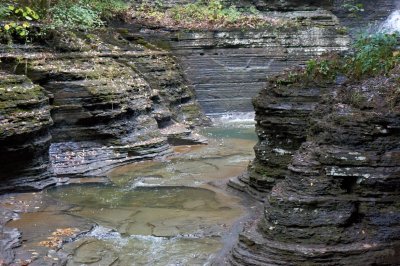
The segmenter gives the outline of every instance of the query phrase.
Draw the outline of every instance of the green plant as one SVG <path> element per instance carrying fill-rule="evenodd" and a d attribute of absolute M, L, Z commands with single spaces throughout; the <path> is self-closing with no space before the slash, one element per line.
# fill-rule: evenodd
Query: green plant
<path fill-rule="evenodd" d="M 188 28 L 200 28 L 204 29 L 209 28 L 242 28 L 249 27 L 253 28 L 268 25 L 270 21 L 264 17 L 260 16 L 260 13 L 254 8 L 239 10 L 235 5 L 225 6 L 223 1 L 217 0 L 208 0 L 206 1 L 199 1 L 183 5 L 176 5 L 170 8 L 165 8 L 156 3 L 145 1 L 135 11 L 135 17 L 143 23 L 155 24 L 165 26 Z"/>
<path fill-rule="evenodd" d="M 312 79 L 321 78 L 331 80 L 335 78 L 339 73 L 353 79 L 359 79 L 368 76 L 385 75 L 400 63 L 400 53 L 397 49 L 399 34 L 393 34 L 377 33 L 372 35 L 363 35 L 356 39 L 352 46 L 352 52 L 343 58 L 344 57 L 335 57 L 315 59 L 311 59 L 306 62 L 305 71 L 304 71 L 308 79 Z"/>
<path fill-rule="evenodd" d="M 372 35 L 365 35 L 358 38 L 353 45 L 354 54 L 347 57 L 346 69 L 353 76 L 357 78 L 367 75 L 385 74 L 397 64 L 400 59 L 399 54 L 395 52 L 397 46 L 399 35 L 397 34 L 376 33 Z"/>
<path fill-rule="evenodd" d="M 318 60 L 314 59 L 311 59 L 306 62 L 306 68 L 305 68 L 307 76 L 312 79 L 320 77 L 321 78 L 325 79 L 330 80 L 334 79 L 339 71 L 338 67 L 337 60 L 336 58 L 329 58 L 327 59 L 322 59 Z"/>
<path fill-rule="evenodd" d="M 19 6 L 11 4 L 7 6 L 2 6 L 0 9 L 0 17 L 4 22 L 0 30 L 1 36 L 9 41 L 13 39 L 18 38 L 23 39 L 26 43 L 30 30 L 31 26 L 30 21 L 39 20 L 39 15 L 33 10 L 27 6 Z"/>
<path fill-rule="evenodd" d="M 346 27 L 337 27 L 336 30 L 337 33 L 341 35 L 344 35 L 349 33 L 349 29 Z"/>
<path fill-rule="evenodd" d="M 309 75 L 313 75 L 315 72 L 317 68 L 317 60 L 313 59 L 311 59 L 306 62 L 306 73 Z"/>
<path fill-rule="evenodd" d="M 351 93 L 349 101 L 351 105 L 355 106 L 353 107 L 361 108 L 363 103 L 367 101 L 366 100 L 365 96 L 363 96 L 363 94 L 357 91 L 353 91 L 355 92 Z"/>
<path fill-rule="evenodd" d="M 355 1 L 351 1 L 346 1 L 342 6 L 342 8 L 346 10 L 352 17 L 356 17 L 360 16 L 360 13 L 365 11 L 362 3 L 356 3 Z"/>
<path fill-rule="evenodd" d="M 66 5 L 57 5 L 51 9 L 51 18 L 52 24 L 50 25 L 54 28 L 58 28 L 77 29 L 84 30 L 93 29 L 105 25 L 100 16 L 100 12 L 92 9 L 90 6 L 78 3 L 70 6 Z"/>
<path fill-rule="evenodd" d="M 129 6 L 124 0 L 59 0 L 52 5 L 48 12 L 49 29 L 55 29 L 64 28 L 68 29 L 89 30 L 100 27 L 105 26 L 105 21 L 116 15 L 120 14 L 124 11 L 128 10 Z"/>
<path fill-rule="evenodd" d="M 125 2 L 127 1 L 119 0 L 82 0 L 78 2 L 80 3 L 80 4 L 91 8 L 95 11 L 101 14 L 102 17 L 107 18 L 113 17 L 116 14 L 126 10 L 131 6 Z M 157 4 L 160 1 L 156 1 Z"/>

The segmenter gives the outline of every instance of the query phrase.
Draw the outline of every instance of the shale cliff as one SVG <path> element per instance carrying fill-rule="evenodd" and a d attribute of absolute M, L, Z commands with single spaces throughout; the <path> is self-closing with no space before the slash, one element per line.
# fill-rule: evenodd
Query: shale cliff
<path fill-rule="evenodd" d="M 293 155 L 299 148 L 302 143 L 306 140 L 309 118 L 319 101 L 322 94 L 330 90 L 332 85 L 330 81 L 320 80 L 319 81 L 297 78 L 296 72 L 289 72 L 275 76 L 268 81 L 268 85 L 254 98 L 253 102 L 256 114 L 256 130 L 259 140 L 254 148 L 256 157 L 254 161 L 249 165 L 248 172 L 238 178 L 231 181 L 230 185 L 240 190 L 244 190 L 256 197 L 261 198 L 268 193 L 275 184 L 286 176 L 288 172 L 287 165 L 291 160 Z"/>
<path fill-rule="evenodd" d="M 234 265 L 393 265 L 399 264 L 400 238 L 400 212 L 398 204 L 400 183 L 399 136 L 400 117 L 399 94 L 399 66 L 386 77 L 367 78 L 361 81 L 350 81 L 341 76 L 330 83 L 316 80 L 309 82 L 297 78 L 295 71 L 276 77 L 254 100 L 259 141 L 256 147 L 256 159 L 250 168 L 249 190 L 270 191 L 265 198 L 265 209 L 259 220 L 249 223 L 240 237 L 238 245 L 233 249 L 230 262 Z"/>
<path fill-rule="evenodd" d="M 53 123 L 50 114 L 49 100 L 43 88 L 38 85 L 33 84 L 26 76 L 20 75 L 9 74 L 5 72 L 0 72 L 1 80 L 0 93 L 0 180 L 1 185 L 4 189 L 13 190 L 16 182 L 18 182 L 24 187 L 28 187 L 32 186 L 39 189 L 44 187 L 55 180 L 49 179 L 51 175 L 49 171 L 50 165 L 48 150 L 50 145 L 51 138 L 49 130 Z"/>
<path fill-rule="evenodd" d="M 169 144 L 190 143 L 198 143 L 201 139 L 192 135 L 191 127 L 207 122 L 194 98 L 194 93 L 185 80 L 179 67 L 169 53 L 124 39 L 119 34 L 105 31 L 97 34 L 65 33 L 52 37 L 47 45 L 16 47 L 0 55 L 3 63 L 0 97 L 2 103 L 0 107 L 1 115 L 1 190 L 10 189 L 38 189 L 61 180 L 52 178 L 91 176 L 101 175 L 110 168 L 131 161 L 149 159 L 170 153 Z"/>
<path fill-rule="evenodd" d="M 251 104 L 251 100 L 261 88 L 265 87 L 267 77 L 278 73 L 291 66 L 302 64 L 309 59 L 327 52 L 342 51 L 346 50 L 349 40 L 346 32 L 342 30 L 338 20 L 331 12 L 323 10 L 305 11 L 293 11 L 265 12 L 264 15 L 275 19 L 284 21 L 282 26 L 273 26 L 263 29 L 229 30 L 201 30 L 136 28 L 140 35 L 153 44 L 167 48 L 177 57 L 189 81 L 193 84 L 200 104 L 207 114 L 230 112 L 250 112 L 254 109 Z"/>
<path fill-rule="evenodd" d="M 207 29 L 198 30 L 160 27 L 155 25 L 145 26 L 134 23 L 134 27 L 139 35 L 143 36 L 150 42 L 168 49 L 177 56 L 189 81 L 193 84 L 197 94 L 199 102 L 207 114 L 211 114 L 227 112 L 249 112 L 253 111 L 251 100 L 266 84 L 267 79 L 289 67 L 301 64 L 311 58 L 324 53 L 346 50 L 349 42 L 348 34 L 355 36 L 369 28 L 376 28 L 378 24 L 388 17 L 398 4 L 396 0 L 383 0 L 377 6 L 376 1 L 362 0 L 355 2 L 340 0 L 329 1 L 297 0 L 228 0 L 223 1 L 227 6 L 232 5 L 244 9 L 253 7 L 261 12 L 263 16 L 284 21 L 283 26 L 277 26 L 261 29 L 230 30 L 218 29 L 211 30 Z M 193 0 L 166 0 L 160 2 L 165 9 L 176 5 L 197 2 Z M 362 3 L 362 11 L 354 11 L 351 7 Z"/>

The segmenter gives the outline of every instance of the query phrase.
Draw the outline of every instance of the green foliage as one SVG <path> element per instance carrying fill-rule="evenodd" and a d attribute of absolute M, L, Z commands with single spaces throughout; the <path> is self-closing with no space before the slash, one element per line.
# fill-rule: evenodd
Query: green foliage
<path fill-rule="evenodd" d="M 357 78 L 368 75 L 385 74 L 397 64 L 400 59 L 399 55 L 395 52 L 399 36 L 398 34 L 393 34 L 377 33 L 375 34 L 366 36 L 362 36 L 356 40 L 353 46 L 354 54 L 347 57 L 346 69 L 348 73 Z"/>
<path fill-rule="evenodd" d="M 90 7 L 95 11 L 100 13 L 102 17 L 107 18 L 113 17 L 114 15 L 123 11 L 125 11 L 130 7 L 125 1 L 121 0 L 82 0 L 79 2 L 83 5 L 89 6 Z"/>
<path fill-rule="evenodd" d="M 343 5 L 343 9 L 344 7 L 348 12 L 355 13 L 363 12 L 364 10 L 363 4 L 359 3 L 351 4 L 353 3 L 346 3 Z"/>
<path fill-rule="evenodd" d="M 176 5 L 168 9 L 163 8 L 163 6 L 153 1 L 150 2 L 146 1 L 135 11 L 135 17 L 143 23 L 147 22 L 164 26 L 180 27 L 187 28 L 213 28 L 224 27 L 229 28 L 250 27 L 254 28 L 266 25 L 269 21 L 261 17 L 258 11 L 254 7 L 249 9 L 239 10 L 235 5 L 225 6 L 221 0 L 208 0 L 206 1 L 199 1 L 183 5 Z"/>
<path fill-rule="evenodd" d="M 339 73 L 353 79 L 360 79 L 368 76 L 385 75 L 393 68 L 400 63 L 400 52 L 395 49 L 397 49 L 399 34 L 393 34 L 377 33 L 372 35 L 367 35 L 359 37 L 354 43 L 352 47 L 353 49 L 352 53 L 343 58 L 344 57 L 322 58 L 317 60 L 313 59 L 309 60 L 306 64 L 305 73 L 309 79 L 323 78 L 324 79 L 334 79 Z"/>
<path fill-rule="evenodd" d="M 339 71 L 339 66 L 336 58 L 329 58 L 325 59 L 319 59 L 321 60 L 310 59 L 306 64 L 306 72 L 307 76 L 313 78 L 313 79 L 318 78 L 324 79 L 329 81 L 334 79 Z"/>
<path fill-rule="evenodd" d="M 206 4 L 199 3 L 189 4 L 181 6 L 176 6 L 170 9 L 171 15 L 175 20 L 179 20 L 184 19 L 190 20 L 194 22 L 204 20 L 225 21 L 232 22 L 238 21 L 242 17 L 242 13 L 237 10 L 235 6 L 231 6 L 226 8 L 222 5 L 221 1 L 216 0 L 212 0 Z"/>
<path fill-rule="evenodd" d="M 88 30 L 104 26 L 105 24 L 105 20 L 110 18 L 122 11 L 127 10 L 129 6 L 122 0 L 59 0 L 56 4 L 51 7 L 48 14 L 50 23 L 50 28 L 64 28 L 71 29 Z"/>
<path fill-rule="evenodd" d="M 50 25 L 54 28 L 79 29 L 84 30 L 91 29 L 103 26 L 104 24 L 100 16 L 100 12 L 94 10 L 89 6 L 78 3 L 69 6 L 64 4 L 57 5 L 51 9 L 51 18 L 52 24 Z"/>
<path fill-rule="evenodd" d="M 0 29 L 0 34 L 2 38 L 8 40 L 9 42 L 16 38 L 22 39 L 26 41 L 30 32 L 31 25 L 30 22 L 34 21 L 39 19 L 39 15 L 33 10 L 27 6 L 21 6 L 11 4 L 0 7 L 0 19 L 5 22 Z"/>
<path fill-rule="evenodd" d="M 359 17 L 361 13 L 365 11 L 362 3 L 356 3 L 356 2 L 352 0 L 348 0 L 341 6 L 353 17 Z"/>
<path fill-rule="evenodd" d="M 35 19 L 35 20 L 39 19 L 39 18 L 38 14 L 29 7 L 26 6 L 22 7 L 16 6 L 11 4 L 9 5 L 5 5 L 0 7 L 0 19 L 11 19 L 9 18 L 18 19 L 23 19 L 31 21 L 31 20 Z"/>

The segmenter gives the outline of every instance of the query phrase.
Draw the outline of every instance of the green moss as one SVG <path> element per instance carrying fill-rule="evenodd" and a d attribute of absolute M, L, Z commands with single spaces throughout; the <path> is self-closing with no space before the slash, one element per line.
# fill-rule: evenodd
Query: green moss
<path fill-rule="evenodd" d="M 349 31 L 347 27 L 337 27 L 336 30 L 337 33 L 341 35 L 346 35 L 350 32 Z"/>
<path fill-rule="evenodd" d="M 351 105 L 357 108 L 361 108 L 363 104 L 366 100 L 366 97 L 360 92 L 355 91 L 351 93 L 350 98 L 349 100 Z"/>

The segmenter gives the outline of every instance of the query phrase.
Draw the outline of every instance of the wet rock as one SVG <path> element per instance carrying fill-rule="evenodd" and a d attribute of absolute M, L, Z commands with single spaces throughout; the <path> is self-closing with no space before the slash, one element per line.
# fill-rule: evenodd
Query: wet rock
<path fill-rule="evenodd" d="M 36 115 L 36 119 L 44 120 L 46 114 L 49 121 L 41 130 L 35 128 L 29 129 L 31 135 L 36 134 L 33 146 L 32 139 L 21 135 L 27 126 L 14 129 L 22 136 L 17 140 L 31 149 L 30 153 L 19 150 L 19 157 L 23 153 L 25 157 L 30 156 L 35 159 L 14 160 L 14 164 L 8 164 L 10 169 L 19 169 L 15 163 L 25 163 L 39 165 L 33 170 L 45 172 L 47 166 L 44 158 L 49 158 L 49 150 L 54 173 L 58 177 L 77 177 L 102 175 L 112 167 L 134 161 L 150 159 L 172 153 L 169 145 L 181 142 L 193 144 L 205 141 L 192 133 L 194 127 L 208 122 L 195 100 L 194 92 L 183 76 L 179 67 L 169 53 L 145 44 L 127 40 L 117 33 L 105 30 L 95 34 L 74 33 L 70 32 L 56 34 L 53 39 L 47 40 L 53 48 L 48 46 L 16 47 L 9 52 L 0 55 L 4 61 L 3 68 L 20 73 L 22 78 L 25 73 L 38 86 L 32 85 L 37 90 L 44 88 L 42 103 L 35 103 L 44 105 L 41 116 Z M 49 182 L 36 182 L 46 178 L 35 172 L 34 187 L 43 188 Z M 7 105 L 11 98 L 6 94 L 3 99 Z M 7 145 L 15 145 L 14 140 L 7 139 Z M 53 124 L 50 129 L 50 105 Z M 16 178 L 22 182 L 28 183 L 26 179 Z M 21 124 L 31 123 L 22 119 Z M 21 56 L 25 63 L 20 65 Z M 172 128 L 180 128 L 181 130 L 168 130 Z M 2 156 L 11 157 L 4 152 Z M 50 133 L 52 138 L 50 147 Z M 37 163 L 39 159 L 44 163 Z"/>
<path fill-rule="evenodd" d="M 358 0 L 355 4 L 362 4 L 362 11 L 358 12 L 348 7 L 349 2 L 345 0 L 334 0 L 332 12 L 340 19 L 342 25 L 345 26 L 353 37 L 357 37 L 360 32 L 365 31 L 376 31 L 378 25 L 388 17 L 392 11 L 398 9 L 398 0 L 383 0 L 379 1 L 379 5 L 375 4 L 378 2 L 371 0 Z M 351 8 L 351 2 L 350 5 Z"/>
<path fill-rule="evenodd" d="M 192 83 L 195 89 L 199 103 L 207 114 L 230 112 L 253 112 L 251 100 L 266 83 L 266 78 L 274 75 L 291 66 L 302 64 L 310 58 L 326 52 L 347 50 L 348 38 L 346 33 L 338 30 L 339 21 L 331 12 L 321 9 L 312 11 L 278 12 L 268 12 L 262 13 L 278 21 L 284 21 L 283 25 L 273 25 L 264 29 L 228 30 L 207 30 L 149 29 L 141 27 L 131 30 L 130 35 L 132 39 L 142 37 L 154 44 L 163 47 L 168 47 L 180 62 L 188 80 Z M 138 25 L 129 25 L 133 28 Z"/>
<path fill-rule="evenodd" d="M 248 168 L 248 173 L 232 180 L 229 185 L 235 187 L 241 187 L 241 189 L 260 199 L 269 192 L 276 183 L 284 179 L 288 172 L 287 166 L 295 153 L 306 139 L 309 120 L 310 116 L 315 109 L 320 99 L 322 94 L 330 90 L 329 86 L 332 86 L 332 81 L 321 81 L 317 82 L 309 79 L 301 74 L 301 70 L 293 70 L 283 74 L 278 75 L 268 81 L 267 87 L 261 91 L 253 101 L 256 114 L 255 118 L 256 122 L 256 131 L 259 140 L 254 149 L 256 157 Z"/>
<path fill-rule="evenodd" d="M 332 7 L 332 1 L 328 0 L 324 0 L 320 1 L 316 0 L 253 0 L 254 5 L 261 10 L 269 10 L 286 11 L 291 10 L 289 11 L 298 10 L 314 10 L 318 8 L 323 8 L 328 9 Z"/>
<path fill-rule="evenodd" d="M 6 223 L 16 217 L 14 212 L 1 208 L 0 209 L 0 265 L 7 265 L 13 262 L 15 256 L 14 252 L 14 248 L 15 248 L 21 245 L 20 237 L 20 233 L 17 229 L 13 228 L 9 228 L 5 226 Z"/>
<path fill-rule="evenodd" d="M 400 164 L 397 155 L 400 148 L 398 140 L 399 136 L 400 114 L 398 87 L 399 70 L 397 66 L 388 77 L 369 78 L 358 82 L 339 85 L 332 84 L 321 97 L 321 101 L 309 113 L 310 121 L 302 126 L 309 127 L 306 140 L 288 161 L 288 165 L 284 180 L 276 184 L 266 198 L 265 209 L 260 222 L 246 229 L 241 236 L 238 245 L 233 249 L 231 261 L 233 265 L 297 265 L 306 263 L 308 265 L 395 265 L 399 264 L 400 236 L 400 210 L 398 205 L 400 182 L 399 176 Z M 354 94 L 362 97 L 363 101 L 355 100 Z M 282 132 L 291 133 L 289 128 Z"/>
<path fill-rule="evenodd" d="M 1 185 L 0 192 L 24 189 L 41 189 L 56 182 L 51 178 L 51 170 L 48 153 L 51 137 L 49 133 L 49 129 L 53 122 L 50 116 L 50 110 L 49 99 L 45 91 L 42 87 L 35 85 L 26 77 L 22 75 L 15 75 L 4 72 L 0 72 L 2 78 L 0 82 L 0 174 Z"/>

